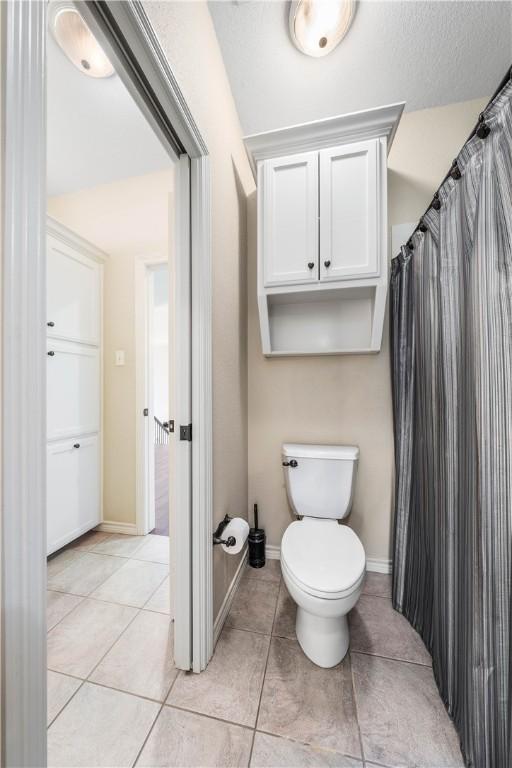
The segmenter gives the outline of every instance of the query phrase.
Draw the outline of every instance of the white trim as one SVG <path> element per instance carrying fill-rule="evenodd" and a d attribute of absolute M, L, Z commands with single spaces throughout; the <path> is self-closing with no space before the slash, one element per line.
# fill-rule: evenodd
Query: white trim
<path fill-rule="evenodd" d="M 242 557 L 229 587 L 225 595 L 223 602 L 215 620 L 213 634 L 213 645 L 215 647 L 223 627 L 228 615 L 237 590 L 244 573 L 244 570 L 247 562 L 248 548 L 246 547 L 243 552 Z"/>
<path fill-rule="evenodd" d="M 104 520 L 101 524 L 94 529 L 101 532 L 116 534 L 137 535 L 138 531 L 136 524 Z"/>
<path fill-rule="evenodd" d="M 171 414 L 175 421 L 174 439 L 169 442 L 170 474 L 169 499 L 170 503 L 171 558 L 170 563 L 171 583 L 173 583 L 171 613 L 175 618 L 174 645 L 174 661 L 177 668 L 189 670 L 193 665 L 192 652 L 192 507 L 193 501 L 192 482 L 197 483 L 196 473 L 192 474 L 192 442 L 180 439 L 180 425 L 192 424 L 191 381 L 191 279 L 190 244 L 190 162 L 188 156 L 182 155 L 175 169 L 175 219 L 172 227 L 175 257 L 169 263 L 170 290 L 169 299 L 170 395 Z"/>
<path fill-rule="evenodd" d="M 387 559 L 373 558 L 367 558 L 366 563 L 366 570 L 369 572 L 373 572 L 385 574 L 390 574 L 392 571 L 392 560 Z"/>
<path fill-rule="evenodd" d="M 247 136 L 244 141 L 255 179 L 258 163 L 267 159 L 333 147 L 366 139 L 387 138 L 387 152 L 391 146 L 406 102 L 398 103 L 310 122 Z"/>
<path fill-rule="evenodd" d="M 271 560 L 280 560 L 280 546 L 270 545 L 266 545 L 265 551 L 266 559 Z"/>
<path fill-rule="evenodd" d="M 46 306 L 45 283 L 46 200 L 45 63 L 46 3 L 9 1 L 1 4 L 2 42 L 1 46 L 2 108 L 2 305 L 2 497 L 1 515 L 2 565 L 1 677 L 2 687 L 1 764 L 12 766 L 46 766 L 46 519 L 45 510 L 46 488 L 45 424 L 46 408 Z"/>
<path fill-rule="evenodd" d="M 211 188 L 210 160 L 206 155 L 191 162 L 192 310 L 192 420 L 194 431 L 192 445 L 193 484 L 192 511 L 192 647 L 193 669 L 196 673 L 205 669 L 213 653 L 214 644 L 213 611 L 213 404 L 212 377 L 212 297 Z"/>

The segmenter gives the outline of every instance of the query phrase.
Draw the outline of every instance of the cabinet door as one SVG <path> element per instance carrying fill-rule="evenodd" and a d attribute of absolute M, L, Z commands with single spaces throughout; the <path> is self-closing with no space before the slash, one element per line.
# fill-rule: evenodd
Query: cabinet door
<path fill-rule="evenodd" d="M 101 522 L 99 441 L 97 435 L 75 438 L 48 444 L 47 449 L 47 553 L 50 554 Z"/>
<path fill-rule="evenodd" d="M 379 275 L 378 200 L 378 142 L 373 140 L 320 151 L 320 280 L 341 280 Z"/>
<path fill-rule="evenodd" d="M 100 335 L 100 265 L 91 259 L 67 246 L 51 235 L 47 236 L 47 322 L 54 324 L 48 326 L 48 334 L 54 337 L 92 344 L 98 344 Z"/>
<path fill-rule="evenodd" d="M 264 281 L 266 286 L 282 284 L 316 282 L 318 278 L 318 153 L 314 152 L 264 161 L 263 169 L 263 247 Z"/>
<path fill-rule="evenodd" d="M 47 440 L 54 440 L 72 435 L 98 432 L 100 428 L 100 377 L 98 348 L 48 339 L 47 344 Z"/>

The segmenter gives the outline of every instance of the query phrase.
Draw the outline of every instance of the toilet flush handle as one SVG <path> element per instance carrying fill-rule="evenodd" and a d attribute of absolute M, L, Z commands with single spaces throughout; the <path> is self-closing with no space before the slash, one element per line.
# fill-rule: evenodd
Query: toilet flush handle
<path fill-rule="evenodd" d="M 292 461 L 285 461 L 281 464 L 285 467 L 288 467 L 295 468 L 298 466 L 298 462 L 294 459 L 290 460 Z"/>

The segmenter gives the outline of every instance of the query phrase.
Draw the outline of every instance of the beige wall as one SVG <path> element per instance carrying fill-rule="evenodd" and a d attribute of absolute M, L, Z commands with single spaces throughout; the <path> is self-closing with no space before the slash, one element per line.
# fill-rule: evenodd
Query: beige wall
<path fill-rule="evenodd" d="M 49 214 L 107 253 L 109 258 L 105 265 L 104 277 L 104 463 L 103 514 L 106 521 L 136 524 L 135 482 L 136 454 L 135 427 L 135 285 L 134 281 L 135 261 L 139 257 L 167 258 L 170 214 L 172 207 L 173 173 L 171 166 L 168 170 L 128 179 L 62 196 L 50 198 L 48 202 Z M 126 365 L 122 367 L 114 366 L 115 350 L 125 350 Z"/>
<path fill-rule="evenodd" d="M 388 329 L 386 319 L 382 351 L 377 355 L 265 359 L 261 353 L 256 296 L 256 222 L 254 195 L 249 202 L 249 408 L 249 503 L 258 502 L 262 524 L 267 528 L 268 544 L 279 545 L 285 528 L 293 520 L 287 501 L 280 456 L 280 446 L 284 441 L 302 442 L 354 443 L 360 446 L 361 454 L 353 507 L 350 522 L 363 541 L 368 558 L 385 559 L 390 558 L 391 509 L 393 490 L 393 448 Z M 474 124 L 485 100 L 478 100 L 404 114 L 389 156 L 389 225 L 415 221 L 422 214 L 433 194 Z"/>
<path fill-rule="evenodd" d="M 240 125 L 213 25 L 206 2 L 145 2 L 144 6 L 169 60 L 195 120 L 208 146 L 212 167 L 213 303 L 213 337 L 214 523 L 228 513 L 234 516 L 247 516 L 247 389 L 246 214 L 246 197 L 255 189 L 243 144 Z M 217 613 L 239 562 L 239 557 L 226 555 L 217 546 L 214 550 L 214 617 Z"/>

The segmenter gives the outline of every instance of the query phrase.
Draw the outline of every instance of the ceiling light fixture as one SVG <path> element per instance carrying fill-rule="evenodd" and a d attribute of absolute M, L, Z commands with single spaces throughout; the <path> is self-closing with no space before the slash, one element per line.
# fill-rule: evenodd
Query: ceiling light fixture
<path fill-rule="evenodd" d="M 49 25 L 53 36 L 60 47 L 72 64 L 83 73 L 94 78 L 107 78 L 113 75 L 115 71 L 110 61 L 77 9 L 70 2 L 60 3 L 50 3 Z"/>
<path fill-rule="evenodd" d="M 356 6 L 356 0 L 296 0 L 291 3 L 289 22 L 291 37 L 298 49 L 308 55 L 315 57 L 325 56 L 333 50 L 341 41 L 349 30 L 355 14 Z"/>

